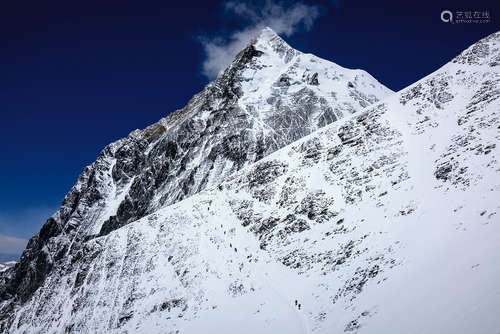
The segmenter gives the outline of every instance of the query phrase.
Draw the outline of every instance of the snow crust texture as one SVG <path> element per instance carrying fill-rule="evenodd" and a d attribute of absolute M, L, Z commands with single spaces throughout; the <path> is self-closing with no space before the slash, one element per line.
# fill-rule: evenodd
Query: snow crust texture
<path fill-rule="evenodd" d="M 240 54 L 224 74 L 191 101 L 186 108 L 106 148 L 96 162 L 84 172 L 62 206 L 29 243 L 19 265 L 0 274 L 0 331 L 8 333 L 230 333 L 496 333 L 500 328 L 497 312 L 500 308 L 500 263 L 496 254 L 500 239 L 500 172 L 498 143 L 500 138 L 500 33 L 493 34 L 474 44 L 442 68 L 405 89 L 377 102 L 387 91 L 364 72 L 347 70 L 292 49 L 267 29 Z M 224 140 L 238 134 L 223 150 Z M 363 102 L 368 107 L 356 113 Z M 25 273 L 34 275 L 28 283 Z"/>

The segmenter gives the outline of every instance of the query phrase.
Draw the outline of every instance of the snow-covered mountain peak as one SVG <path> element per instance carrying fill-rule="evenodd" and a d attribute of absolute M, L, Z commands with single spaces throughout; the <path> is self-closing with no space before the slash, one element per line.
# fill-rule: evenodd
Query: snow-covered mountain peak
<path fill-rule="evenodd" d="M 259 115 L 253 114 L 260 119 L 267 119 L 275 116 L 280 106 L 293 104 L 306 99 L 317 103 L 331 106 L 330 111 L 326 113 L 318 113 L 307 111 L 308 126 L 316 129 L 318 124 L 330 123 L 332 119 L 338 119 L 351 114 L 361 107 L 365 107 L 381 98 L 389 96 L 392 92 L 363 70 L 356 70 L 348 69 L 310 54 L 303 53 L 289 46 L 285 41 L 269 28 L 264 28 L 235 58 L 233 62 L 212 85 L 222 87 L 232 86 L 234 92 L 238 95 L 240 107 L 250 112 L 258 109 Z M 263 127 L 261 131 L 270 131 L 269 127 Z"/>
<path fill-rule="evenodd" d="M 271 52 L 275 53 L 278 57 L 282 58 L 286 62 L 290 61 L 292 56 L 302 53 L 299 51 L 294 49 L 288 44 L 277 34 L 270 28 L 266 27 L 260 31 L 260 33 L 249 43 L 259 50 L 266 52 Z"/>
<path fill-rule="evenodd" d="M 500 85 L 498 33 L 473 45 L 450 63 L 402 91 L 335 123 L 337 116 L 357 112 L 370 92 L 384 92 L 384 88 L 362 71 L 345 69 L 310 55 L 295 53 L 287 62 L 268 44 L 257 42 L 244 49 L 225 73 L 194 97 L 187 106 L 151 126 L 108 146 L 93 165 L 87 167 L 56 213 L 30 241 L 18 265 L 0 274 L 0 333 L 80 333 L 99 332 L 196 333 L 204 332 L 279 333 L 494 333 L 498 328 L 500 266 L 496 255 L 499 242 L 500 152 Z"/>
<path fill-rule="evenodd" d="M 294 50 L 271 31 L 264 30 L 257 39 L 238 54 L 233 62 L 220 76 L 192 98 L 185 107 L 169 114 L 158 122 L 144 129 L 133 131 L 130 135 L 107 146 L 92 165 L 86 167 L 56 213 L 46 221 L 39 233 L 31 238 L 15 270 L 10 270 L 0 277 L 0 301 L 11 305 L 28 302 L 52 272 L 66 266 L 74 254 L 81 253 L 90 240 L 101 238 L 166 206 L 171 205 L 221 183 L 226 177 L 316 130 L 345 116 L 357 112 L 393 93 L 365 72 L 344 69 L 330 62 Z"/>
<path fill-rule="evenodd" d="M 267 42 L 272 42 L 272 41 L 277 39 L 281 40 L 282 43 L 286 43 L 273 29 L 268 26 L 267 26 L 262 29 L 261 30 L 255 38 L 257 40 L 264 42 L 269 41 Z"/>

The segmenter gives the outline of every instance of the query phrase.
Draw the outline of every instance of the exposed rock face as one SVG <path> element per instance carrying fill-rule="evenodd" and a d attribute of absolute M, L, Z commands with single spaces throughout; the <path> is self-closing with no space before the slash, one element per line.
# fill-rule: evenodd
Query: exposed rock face
<path fill-rule="evenodd" d="M 177 202 L 221 182 L 225 177 L 321 127 L 389 95 L 390 91 L 365 72 L 345 69 L 331 63 L 293 49 L 269 29 L 265 30 L 237 55 L 234 61 L 221 76 L 192 98 L 186 107 L 171 114 L 146 129 L 133 131 L 129 136 L 107 146 L 92 165 L 86 167 L 56 213 L 49 218 L 39 233 L 31 239 L 18 265 L 0 277 L 0 302 L 22 304 L 29 300 L 54 269 L 69 267 L 76 256 L 82 256 L 87 242 L 97 236 L 104 236 L 163 207 Z M 356 82 L 359 86 L 354 91 L 346 88 L 346 81 Z M 7 316 L 4 305 L 1 317 Z"/>

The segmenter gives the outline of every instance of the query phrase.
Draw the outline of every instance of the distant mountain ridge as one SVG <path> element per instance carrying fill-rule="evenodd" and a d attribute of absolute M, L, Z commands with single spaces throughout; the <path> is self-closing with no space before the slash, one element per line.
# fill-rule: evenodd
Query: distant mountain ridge
<path fill-rule="evenodd" d="M 5 262 L 18 260 L 20 258 L 20 254 L 1 253 L 0 253 L 0 262 Z"/>
<path fill-rule="evenodd" d="M 8 261 L 0 263 L 0 272 L 6 271 L 8 269 L 14 266 L 18 262 L 14 261 Z"/>

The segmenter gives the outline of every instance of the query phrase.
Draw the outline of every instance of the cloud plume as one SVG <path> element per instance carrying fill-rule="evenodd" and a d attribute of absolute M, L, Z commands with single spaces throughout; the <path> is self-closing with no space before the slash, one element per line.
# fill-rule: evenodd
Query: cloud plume
<path fill-rule="evenodd" d="M 233 32 L 227 38 L 219 37 L 200 37 L 199 40 L 203 47 L 206 57 L 202 65 L 202 72 L 209 79 L 213 79 L 225 68 L 230 64 L 236 54 L 247 45 L 251 38 L 255 37 L 262 28 L 267 27 L 272 28 L 277 34 L 289 37 L 299 30 L 310 30 L 314 22 L 318 17 L 320 13 L 318 7 L 300 3 L 296 3 L 288 6 L 283 3 L 278 3 L 270 0 L 266 0 L 257 4 L 250 4 L 233 1 L 229 1 L 224 4 L 226 13 L 239 17 L 248 24 L 243 29 Z"/>

